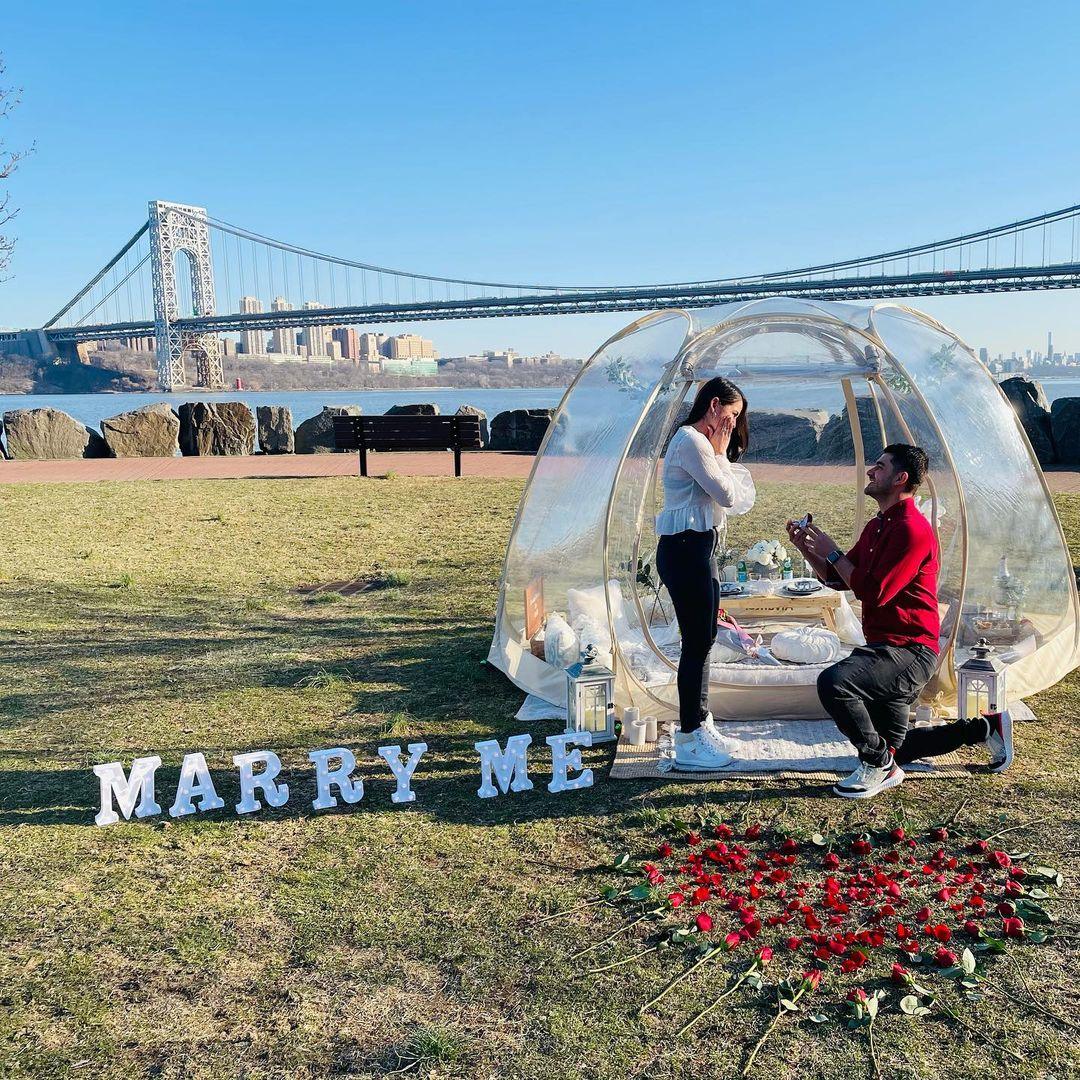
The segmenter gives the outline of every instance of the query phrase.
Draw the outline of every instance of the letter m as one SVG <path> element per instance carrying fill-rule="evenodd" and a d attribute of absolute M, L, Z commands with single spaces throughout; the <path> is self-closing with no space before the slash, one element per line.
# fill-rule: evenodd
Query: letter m
<path fill-rule="evenodd" d="M 129 777 L 125 776 L 121 762 L 94 765 L 93 772 L 100 780 L 100 809 L 95 818 L 95 823 L 100 826 L 116 823 L 121 820 L 113 808 L 114 797 L 125 820 L 130 818 L 133 812 L 138 819 L 161 813 L 161 808 L 155 800 L 155 771 L 161 764 L 160 756 L 155 756 L 134 759 Z"/>
<path fill-rule="evenodd" d="M 510 790 L 517 792 L 530 790 L 534 787 L 528 776 L 527 749 L 533 740 L 531 734 L 518 734 L 508 738 L 506 752 L 502 750 L 497 740 L 488 740 L 475 743 L 475 749 L 480 753 L 482 782 L 477 794 L 482 798 L 496 797 L 500 789 L 504 795 Z M 493 773 L 498 783 L 498 791 L 492 782 Z"/>

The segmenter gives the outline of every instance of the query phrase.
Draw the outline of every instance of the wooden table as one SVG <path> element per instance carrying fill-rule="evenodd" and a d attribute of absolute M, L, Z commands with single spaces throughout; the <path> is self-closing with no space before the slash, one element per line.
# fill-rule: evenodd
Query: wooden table
<path fill-rule="evenodd" d="M 731 597 L 721 597 L 720 606 L 740 622 L 765 619 L 790 619 L 809 620 L 820 619 L 829 630 L 836 631 L 835 616 L 841 605 L 841 593 L 823 586 L 820 590 L 804 596 L 790 596 L 781 591 L 782 582 L 757 583 L 751 582 L 743 588 L 751 588 L 750 592 Z"/>

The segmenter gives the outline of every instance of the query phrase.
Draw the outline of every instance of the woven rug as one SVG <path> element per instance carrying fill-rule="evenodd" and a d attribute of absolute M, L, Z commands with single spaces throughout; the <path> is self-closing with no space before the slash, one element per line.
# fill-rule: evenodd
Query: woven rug
<path fill-rule="evenodd" d="M 790 779 L 831 781 L 849 774 L 858 764 L 849 744 L 829 720 L 773 720 L 749 722 L 721 722 L 717 726 L 735 760 L 730 767 L 714 774 L 662 771 L 658 766 L 661 756 L 659 743 L 652 743 L 638 748 L 620 740 L 609 775 L 613 779 L 686 780 L 700 782 L 724 777 L 747 778 L 770 776 Z M 967 776 L 974 771 L 958 753 L 952 753 L 924 762 L 915 762 L 903 767 L 908 780 L 928 778 L 945 779 Z"/>

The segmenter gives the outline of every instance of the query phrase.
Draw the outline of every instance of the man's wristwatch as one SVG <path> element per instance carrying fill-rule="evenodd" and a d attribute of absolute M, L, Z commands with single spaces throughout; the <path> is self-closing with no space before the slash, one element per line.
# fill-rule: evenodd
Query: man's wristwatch
<path fill-rule="evenodd" d="M 826 558 L 827 563 L 830 565 L 834 565 L 843 557 L 843 553 L 838 549 L 834 549 Z"/>

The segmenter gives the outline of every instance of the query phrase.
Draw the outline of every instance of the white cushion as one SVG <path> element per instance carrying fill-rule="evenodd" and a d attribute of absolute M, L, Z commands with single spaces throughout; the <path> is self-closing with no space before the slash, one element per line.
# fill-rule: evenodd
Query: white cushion
<path fill-rule="evenodd" d="M 568 620 L 573 626 L 582 618 L 607 626 L 608 621 L 607 603 L 603 583 L 582 589 L 567 589 Z M 625 609 L 623 596 L 619 581 L 613 578 L 608 583 L 607 594 L 610 601 L 612 621 L 616 633 L 621 639 L 630 628 Z"/>
<path fill-rule="evenodd" d="M 823 627 L 801 627 L 776 633 L 772 640 L 770 651 L 778 659 L 801 664 L 824 664 L 837 661 L 847 652 L 836 634 Z"/>

